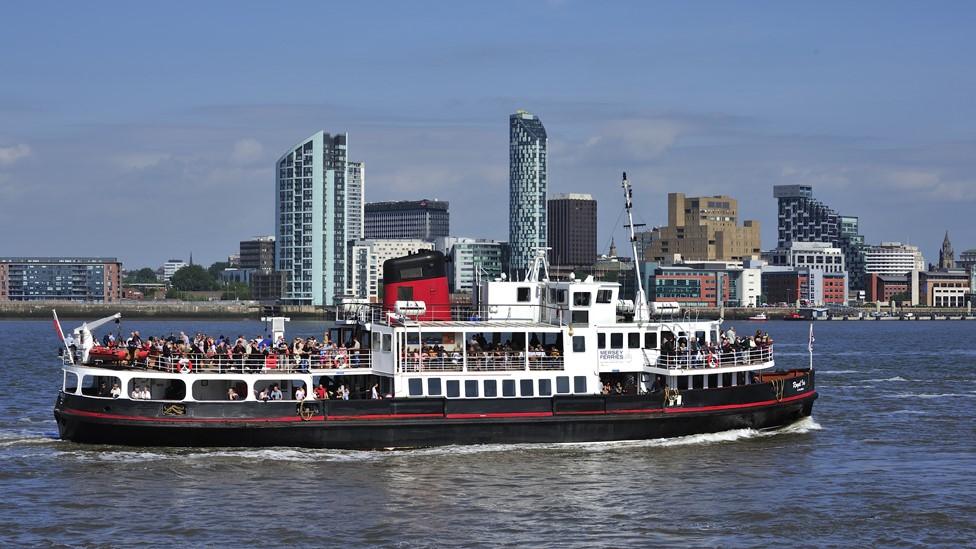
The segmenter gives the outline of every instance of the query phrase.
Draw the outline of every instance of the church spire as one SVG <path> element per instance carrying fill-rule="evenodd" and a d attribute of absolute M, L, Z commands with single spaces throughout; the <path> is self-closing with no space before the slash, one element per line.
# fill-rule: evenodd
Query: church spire
<path fill-rule="evenodd" d="M 955 268 L 954 253 L 949 237 L 948 231 L 946 231 L 943 243 L 939 255 L 939 270 L 949 270 Z"/>

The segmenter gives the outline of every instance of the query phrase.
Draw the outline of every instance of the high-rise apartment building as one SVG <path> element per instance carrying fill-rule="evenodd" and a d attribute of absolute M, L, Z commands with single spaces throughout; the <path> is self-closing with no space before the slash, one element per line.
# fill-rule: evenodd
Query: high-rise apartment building
<path fill-rule="evenodd" d="M 651 230 L 650 242 L 644 246 L 645 259 L 657 262 L 669 262 L 679 253 L 683 260 L 698 261 L 723 260 L 728 261 L 744 260 L 759 256 L 761 252 L 759 221 L 747 220 L 738 226 L 738 201 L 725 195 L 706 197 L 687 197 L 682 193 L 668 193 L 668 225 Z"/>
<path fill-rule="evenodd" d="M 346 134 L 330 134 L 320 131 L 290 149 L 279 158 L 276 164 L 276 252 L 276 270 L 284 272 L 287 279 L 281 301 L 285 304 L 308 305 L 330 305 L 346 291 L 346 247 L 350 231 L 347 218 L 348 147 Z"/>
<path fill-rule="evenodd" d="M 864 268 L 866 274 L 893 275 L 901 276 L 916 271 L 924 271 L 926 266 L 924 257 L 918 247 L 897 242 L 883 242 L 879 245 L 864 246 L 863 253 L 865 261 Z"/>
<path fill-rule="evenodd" d="M 383 276 L 383 265 L 385 261 L 417 253 L 422 250 L 433 250 L 433 244 L 427 241 L 415 239 L 361 239 L 349 241 L 347 263 L 348 269 L 347 278 L 349 285 L 346 293 L 350 296 L 375 301 L 380 300 L 381 296 Z"/>
<path fill-rule="evenodd" d="M 569 193 L 558 195 L 548 201 L 548 219 L 547 240 L 550 251 L 550 263 L 555 266 L 591 266 L 597 257 L 597 203 L 590 194 Z"/>
<path fill-rule="evenodd" d="M 548 141 L 545 128 L 538 117 L 523 110 L 510 115 L 510 143 L 509 147 L 510 167 L 509 241 L 511 248 L 511 268 L 518 273 L 524 273 L 532 264 L 536 249 L 547 246 L 547 207 L 546 202 L 548 181 L 547 154 Z"/>
<path fill-rule="evenodd" d="M 778 266 L 788 266 L 798 268 L 820 269 L 825 272 L 840 273 L 845 271 L 845 258 L 841 248 L 834 247 L 831 243 L 821 242 L 792 242 L 789 248 L 770 251 L 762 253 L 762 258 L 771 265 Z"/>
<path fill-rule="evenodd" d="M 864 240 L 859 231 L 859 219 L 853 216 L 842 216 L 822 202 L 814 198 L 811 185 L 775 185 L 773 194 L 778 201 L 778 237 L 777 248 L 788 249 L 791 242 L 828 242 L 841 249 L 845 257 L 845 263 L 849 274 L 848 283 L 851 289 L 861 289 L 864 285 Z"/>
<path fill-rule="evenodd" d="M 239 250 L 239 259 L 237 267 L 241 269 L 264 270 L 273 270 L 275 263 L 275 236 L 261 236 L 245 241 L 240 241 Z"/>
<path fill-rule="evenodd" d="M 184 267 L 189 266 L 186 262 L 180 259 L 168 259 L 157 272 L 162 274 L 162 280 L 167 283 L 176 272 Z"/>
<path fill-rule="evenodd" d="M 348 239 L 352 240 L 364 238 L 365 231 L 364 226 L 365 162 L 347 162 L 347 182 L 346 186 L 347 196 L 346 202 L 347 214 L 347 225 Z"/>
<path fill-rule="evenodd" d="M 365 239 L 412 239 L 432 241 L 439 237 L 449 236 L 450 228 L 449 202 L 423 199 L 418 201 L 391 201 L 365 204 Z"/>
<path fill-rule="evenodd" d="M 1 257 L 0 262 L 0 301 L 26 301 L 49 300 L 111 302 L 118 302 L 121 297 L 121 263 L 115 258 L 41 257 Z"/>
<path fill-rule="evenodd" d="M 504 271 L 505 252 L 506 244 L 495 240 L 453 237 L 437 238 L 434 249 L 443 252 L 448 260 L 447 267 L 450 290 L 456 293 L 471 292 L 475 286 L 478 280 L 492 280 L 498 278 Z"/>

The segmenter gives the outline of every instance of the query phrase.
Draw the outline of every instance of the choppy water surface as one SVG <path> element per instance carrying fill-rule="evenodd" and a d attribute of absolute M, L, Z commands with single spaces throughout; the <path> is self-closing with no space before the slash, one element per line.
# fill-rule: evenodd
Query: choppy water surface
<path fill-rule="evenodd" d="M 0 545 L 263 545 L 436 547 L 441 546 L 597 546 L 972 545 L 976 540 L 976 366 L 976 322 L 822 322 L 816 325 L 819 399 L 812 418 L 772 433 L 744 430 L 666 440 L 560 445 L 497 445 L 382 452 L 287 449 L 193 449 L 94 447 L 59 441 L 51 411 L 61 379 L 58 363 L 50 357 L 57 345 L 49 322 L 0 321 L 0 364 L 5 382 L 0 407 Z M 739 333 L 762 326 L 774 335 L 780 367 L 806 363 L 806 323 L 737 323 Z M 258 322 L 187 322 L 131 321 L 126 327 L 155 335 L 177 330 L 256 335 L 264 329 Z M 320 334 L 319 324 L 290 323 L 289 334 Z"/>

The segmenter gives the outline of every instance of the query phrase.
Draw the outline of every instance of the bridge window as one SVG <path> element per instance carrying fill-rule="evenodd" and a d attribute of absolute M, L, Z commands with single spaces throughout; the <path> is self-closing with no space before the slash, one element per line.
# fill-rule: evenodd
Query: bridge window
<path fill-rule="evenodd" d="M 534 384 L 533 380 L 529 379 L 520 380 L 520 388 L 521 396 L 534 396 Z"/>
<path fill-rule="evenodd" d="M 573 306 L 586 307 L 590 306 L 591 296 L 591 292 L 573 292 Z"/>
<path fill-rule="evenodd" d="M 596 302 L 599 303 L 606 304 L 611 303 L 612 295 L 612 290 L 598 290 L 597 295 Z"/>
<path fill-rule="evenodd" d="M 610 333 L 610 349 L 623 349 L 623 333 Z"/>
<path fill-rule="evenodd" d="M 598 349 L 605 349 L 606 345 L 606 335 L 603 333 L 599 333 L 597 334 L 598 340 Z"/>
<path fill-rule="evenodd" d="M 556 390 L 557 394 L 566 394 L 570 393 L 569 376 L 557 376 L 556 381 Z"/>
<path fill-rule="evenodd" d="M 428 391 L 427 392 L 428 396 L 440 396 L 442 393 L 441 382 L 441 378 L 429 378 L 428 380 L 427 387 Z"/>
<path fill-rule="evenodd" d="M 391 352 L 392 346 L 392 334 L 383 334 L 382 341 L 382 352 Z"/>
<path fill-rule="evenodd" d="M 498 396 L 497 387 L 497 380 L 484 380 L 484 396 L 493 398 Z"/>
<path fill-rule="evenodd" d="M 575 310 L 571 312 L 571 323 L 574 325 L 579 325 L 584 326 L 588 325 L 588 311 L 582 310 Z"/>
<path fill-rule="evenodd" d="M 628 333 L 628 348 L 633 349 L 640 348 L 640 332 L 635 332 L 633 333 Z"/>
<path fill-rule="evenodd" d="M 657 339 L 657 332 L 648 332 L 644 334 L 644 349 L 656 349 L 658 344 Z"/>
<path fill-rule="evenodd" d="M 552 393 L 552 383 L 550 379 L 540 379 L 538 382 L 538 392 L 539 396 L 550 396 Z"/>
<path fill-rule="evenodd" d="M 465 397 L 471 398 L 479 396 L 479 385 L 477 380 L 465 380 Z"/>
<path fill-rule="evenodd" d="M 527 287 L 518 287 L 517 290 L 517 301 L 520 303 L 529 302 L 531 299 L 531 288 Z"/>
<path fill-rule="evenodd" d="M 515 380 L 510 379 L 502 380 L 502 397 L 512 397 L 516 396 L 515 391 Z"/>
<path fill-rule="evenodd" d="M 587 393 L 587 380 L 585 376 L 574 376 L 574 393 Z"/>
<path fill-rule="evenodd" d="M 423 384 L 421 378 L 409 378 L 408 381 L 408 394 L 411 396 L 421 396 L 423 393 Z"/>
<path fill-rule="evenodd" d="M 446 396 L 452 398 L 456 398 L 460 397 L 460 384 L 459 380 L 446 380 Z"/>
<path fill-rule="evenodd" d="M 573 348 L 573 352 L 581 353 L 585 351 L 585 336 L 573 336 L 572 341 Z"/>
<path fill-rule="evenodd" d="M 76 393 L 78 388 L 78 375 L 72 372 L 64 371 L 63 391 L 66 393 Z"/>

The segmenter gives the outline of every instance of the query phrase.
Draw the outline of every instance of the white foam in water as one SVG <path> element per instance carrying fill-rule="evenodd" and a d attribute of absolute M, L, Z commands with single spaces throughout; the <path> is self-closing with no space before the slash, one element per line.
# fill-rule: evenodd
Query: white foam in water
<path fill-rule="evenodd" d="M 889 378 L 881 379 L 868 379 L 864 382 L 907 382 L 911 380 L 898 376 Z"/>
<path fill-rule="evenodd" d="M 858 373 L 858 370 L 818 370 L 817 373 L 822 374 L 843 374 Z"/>
<path fill-rule="evenodd" d="M 899 393 L 891 395 L 886 395 L 886 398 L 900 398 L 898 399 L 909 398 L 932 399 L 939 398 L 968 397 L 974 396 L 973 393 L 962 394 L 958 393 L 939 393 L 935 394 L 931 393 Z"/>

